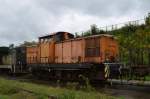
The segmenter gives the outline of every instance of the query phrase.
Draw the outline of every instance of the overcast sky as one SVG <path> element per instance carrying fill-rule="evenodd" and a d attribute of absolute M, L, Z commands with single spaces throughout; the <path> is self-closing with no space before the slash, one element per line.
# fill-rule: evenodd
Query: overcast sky
<path fill-rule="evenodd" d="M 72 33 L 85 31 L 89 29 L 91 24 L 97 24 L 98 26 L 99 27 L 111 24 L 119 23 L 131 20 L 141 19 L 142 18 L 149 12 L 150 12 L 150 0 L 0 0 L 0 45 L 8 45 L 12 43 L 18 44 L 17 43 L 19 42 L 36 40 L 38 36 L 44 35 L 52 32 L 61 31 L 67 31 Z"/>

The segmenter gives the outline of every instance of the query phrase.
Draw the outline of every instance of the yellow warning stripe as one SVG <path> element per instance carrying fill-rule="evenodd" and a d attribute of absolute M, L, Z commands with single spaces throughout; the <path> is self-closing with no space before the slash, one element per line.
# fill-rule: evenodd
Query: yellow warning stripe
<path fill-rule="evenodd" d="M 105 78 L 108 78 L 109 76 L 109 66 L 107 65 L 105 65 L 105 69 L 104 70 L 105 74 Z"/>

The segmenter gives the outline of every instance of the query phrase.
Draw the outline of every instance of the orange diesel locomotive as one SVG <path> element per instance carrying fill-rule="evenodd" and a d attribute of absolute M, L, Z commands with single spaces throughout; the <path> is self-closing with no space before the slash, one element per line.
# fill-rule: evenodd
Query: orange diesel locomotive
<path fill-rule="evenodd" d="M 86 77 L 87 77 L 91 80 L 104 80 L 108 78 L 108 67 L 103 63 L 113 63 L 115 62 L 118 55 L 118 46 L 117 41 L 114 36 L 106 34 L 93 35 L 91 36 L 74 38 L 74 37 L 75 36 L 70 33 L 66 32 L 57 32 L 50 35 L 39 37 L 39 42 L 37 46 L 33 46 L 27 47 L 27 64 L 31 69 L 33 74 L 37 76 L 47 77 L 52 79 L 73 80 L 78 80 L 81 74 L 82 75 Z"/>

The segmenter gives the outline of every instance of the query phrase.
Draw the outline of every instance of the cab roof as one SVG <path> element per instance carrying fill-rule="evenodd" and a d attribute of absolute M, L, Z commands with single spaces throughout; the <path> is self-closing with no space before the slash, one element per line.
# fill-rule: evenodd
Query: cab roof
<path fill-rule="evenodd" d="M 74 36 L 74 35 L 68 32 L 61 31 L 59 32 L 55 32 L 48 35 L 42 36 L 38 38 L 40 39 L 49 38 L 55 35 L 63 34 L 66 33 L 70 35 Z"/>

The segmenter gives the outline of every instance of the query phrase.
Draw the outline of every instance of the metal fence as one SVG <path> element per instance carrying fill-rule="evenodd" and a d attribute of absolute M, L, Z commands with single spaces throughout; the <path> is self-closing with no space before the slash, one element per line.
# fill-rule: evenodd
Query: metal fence
<path fill-rule="evenodd" d="M 132 25 L 136 26 L 144 24 L 147 24 L 145 22 L 146 18 L 142 19 L 131 21 L 120 23 L 106 26 L 103 27 L 99 27 L 100 30 L 104 31 L 108 32 L 106 31 L 111 31 L 119 29 L 127 25 Z"/>

